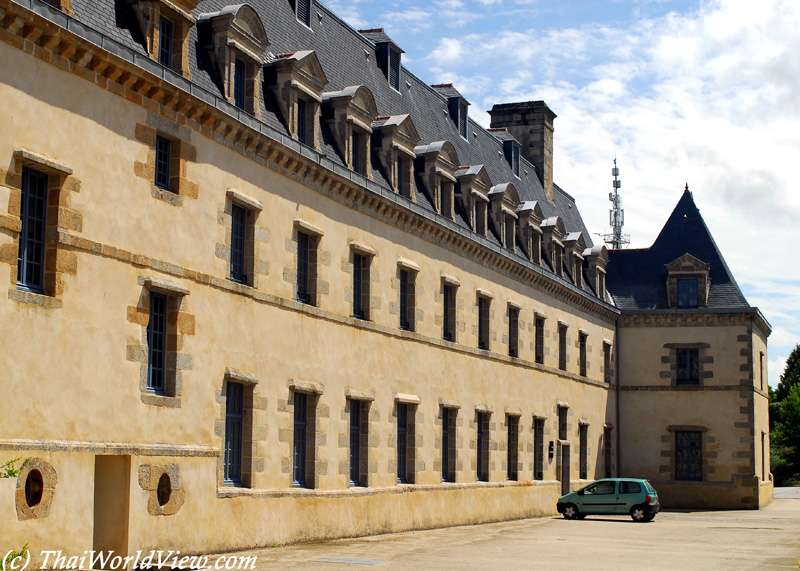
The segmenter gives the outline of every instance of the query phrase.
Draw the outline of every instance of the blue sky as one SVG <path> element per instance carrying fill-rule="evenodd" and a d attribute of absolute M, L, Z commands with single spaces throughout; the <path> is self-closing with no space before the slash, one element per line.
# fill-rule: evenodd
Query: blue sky
<path fill-rule="evenodd" d="M 426 83 L 452 82 L 471 103 L 469 116 L 488 127 L 488 110 L 496 103 L 544 99 L 557 115 L 554 139 L 554 180 L 575 198 L 591 234 L 607 233 L 611 165 L 616 155 L 621 174 L 626 226 L 633 247 L 649 247 L 679 199 L 686 182 L 749 303 L 759 307 L 773 327 L 768 358 L 770 384 L 776 386 L 788 355 L 800 338 L 800 204 L 796 171 L 800 161 L 800 3 L 795 0 L 620 0 L 616 1 L 490 0 L 326 0 L 326 4 L 355 28 L 382 27 L 405 52 L 402 63 Z"/>

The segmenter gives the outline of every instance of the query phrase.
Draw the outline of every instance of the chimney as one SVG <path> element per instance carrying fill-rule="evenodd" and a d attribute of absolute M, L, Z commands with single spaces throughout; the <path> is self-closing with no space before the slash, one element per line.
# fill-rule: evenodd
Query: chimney
<path fill-rule="evenodd" d="M 494 105 L 489 112 L 491 119 L 491 128 L 499 128 L 504 127 L 520 143 L 523 156 L 536 167 L 544 189 L 549 200 L 553 202 L 553 121 L 556 117 L 543 100 L 527 102 Z"/>

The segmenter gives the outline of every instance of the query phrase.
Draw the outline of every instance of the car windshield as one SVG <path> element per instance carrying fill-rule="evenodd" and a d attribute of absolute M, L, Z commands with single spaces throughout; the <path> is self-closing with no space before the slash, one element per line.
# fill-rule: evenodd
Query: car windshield
<path fill-rule="evenodd" d="M 650 480 L 645 480 L 645 484 L 647 489 L 650 493 L 657 493 L 655 489 L 649 481 Z"/>

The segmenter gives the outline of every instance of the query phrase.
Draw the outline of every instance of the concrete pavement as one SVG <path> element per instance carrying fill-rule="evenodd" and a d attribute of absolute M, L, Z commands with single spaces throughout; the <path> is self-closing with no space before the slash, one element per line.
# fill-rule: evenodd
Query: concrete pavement
<path fill-rule="evenodd" d="M 601 570 L 666 569 L 730 570 L 735 569 L 797 569 L 800 558 L 800 499 L 778 498 L 761 511 L 683 511 L 661 512 L 652 523 L 633 523 L 628 516 L 592 516 L 582 521 L 568 521 L 559 516 L 500 523 L 411 532 L 272 548 L 236 553 L 258 557 L 256 569 L 307 569 L 330 570 L 369 567 L 376 569 L 593 569 Z"/>

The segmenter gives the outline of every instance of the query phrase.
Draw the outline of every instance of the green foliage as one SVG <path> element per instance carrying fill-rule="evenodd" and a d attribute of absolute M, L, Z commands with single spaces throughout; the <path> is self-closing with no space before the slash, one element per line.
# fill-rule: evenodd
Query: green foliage
<path fill-rule="evenodd" d="M 0 478 L 14 478 L 18 476 L 20 472 L 30 460 L 32 458 L 28 458 L 23 461 L 19 468 L 14 467 L 16 463 L 22 459 L 19 457 L 8 461 L 0 465 Z"/>
<path fill-rule="evenodd" d="M 785 448 L 789 453 L 790 460 L 800 463 L 800 385 L 793 385 L 789 391 L 787 396 L 781 403 L 780 422 L 776 424 L 774 438 L 776 444 Z"/>
<path fill-rule="evenodd" d="M 788 395 L 790 388 L 800 383 L 800 343 L 792 351 L 787 359 L 784 371 L 781 375 L 779 384 L 775 393 L 776 400 L 779 402 L 783 401 Z"/>
<path fill-rule="evenodd" d="M 19 552 L 12 550 L 7 554 L 3 562 L 2 569 L 9 569 L 9 564 L 13 562 L 16 558 L 20 557 L 24 559 L 28 557 L 28 548 L 29 544 L 25 543 L 21 550 Z"/>

